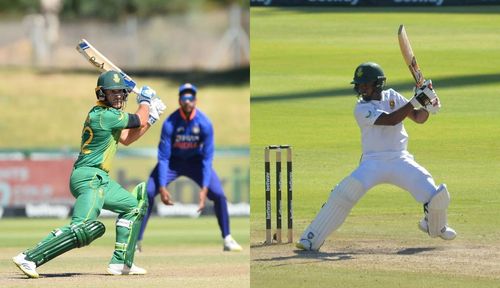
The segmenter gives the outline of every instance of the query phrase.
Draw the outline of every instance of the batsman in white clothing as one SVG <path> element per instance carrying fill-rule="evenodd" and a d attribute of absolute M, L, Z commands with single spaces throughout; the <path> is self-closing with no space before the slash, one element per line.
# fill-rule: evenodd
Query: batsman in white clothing
<path fill-rule="evenodd" d="M 456 236 L 456 232 L 451 228 L 447 226 L 447 210 L 450 200 L 450 196 L 445 183 L 437 186 L 429 172 L 417 163 L 407 149 L 408 135 L 403 124 L 403 120 L 408 118 L 417 123 L 423 123 L 427 121 L 430 112 L 434 114 L 438 112 L 441 106 L 438 98 L 432 87 L 432 83 L 429 79 L 420 87 L 416 89 L 414 97 L 408 100 L 393 89 L 383 90 L 386 78 L 380 66 L 372 62 L 365 62 L 356 68 L 353 79 L 354 89 L 360 98 L 354 110 L 355 117 L 361 131 L 362 145 L 362 156 L 359 166 L 347 177 L 342 180 L 332 191 L 326 203 L 312 222 L 305 230 L 296 246 L 304 250 L 319 250 L 326 238 L 342 224 L 352 208 L 367 191 L 376 185 L 383 183 L 390 183 L 410 192 L 415 200 L 424 205 L 424 216 L 418 225 L 421 230 L 433 237 L 439 237 L 445 240 L 453 240 Z"/>

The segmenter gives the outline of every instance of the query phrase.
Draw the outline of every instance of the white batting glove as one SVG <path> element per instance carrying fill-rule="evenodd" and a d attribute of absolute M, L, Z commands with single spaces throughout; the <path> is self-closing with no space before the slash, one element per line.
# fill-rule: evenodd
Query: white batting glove
<path fill-rule="evenodd" d="M 156 91 L 151 88 L 148 86 L 142 86 L 140 90 L 140 94 L 137 95 L 137 103 L 140 104 L 150 104 L 152 99 L 156 96 Z"/>
<path fill-rule="evenodd" d="M 435 98 L 435 99 L 431 101 L 432 102 L 423 107 L 429 112 L 433 114 L 434 114 L 438 113 L 441 107 L 441 105 L 440 101 L 438 97 Z"/>
<path fill-rule="evenodd" d="M 151 104 L 149 114 L 148 122 L 151 126 L 152 125 L 158 121 L 165 110 L 166 109 L 166 105 L 164 104 L 160 98 L 154 98 L 151 100 Z"/>
<path fill-rule="evenodd" d="M 410 101 L 411 104 L 417 109 L 421 107 L 432 106 L 436 103 L 437 94 L 434 90 L 432 85 L 432 81 L 429 79 L 424 82 L 422 86 L 416 89 L 415 92 L 414 96 Z"/>

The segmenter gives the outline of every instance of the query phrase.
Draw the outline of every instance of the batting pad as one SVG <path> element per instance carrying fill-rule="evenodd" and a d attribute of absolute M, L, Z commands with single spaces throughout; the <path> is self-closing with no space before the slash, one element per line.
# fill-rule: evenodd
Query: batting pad
<path fill-rule="evenodd" d="M 104 224 L 98 221 L 87 221 L 89 222 L 84 222 L 73 225 L 61 229 L 57 229 L 52 232 L 54 237 L 44 243 L 39 244 L 34 248 L 26 252 L 27 258 L 29 260 L 35 262 L 37 267 L 66 252 L 72 249 L 89 245 L 94 240 L 102 236 L 105 232 L 105 228 Z"/>
<path fill-rule="evenodd" d="M 449 205 L 450 201 L 450 197 L 449 193 L 445 184 L 441 184 L 438 188 L 437 193 L 433 197 L 426 205 L 429 234 L 432 238 L 440 235 L 441 231 L 447 224 L 447 212 L 446 210 Z"/>
<path fill-rule="evenodd" d="M 346 218 L 352 208 L 363 195 L 366 191 L 361 183 L 356 179 L 354 177 L 348 176 L 337 185 L 330 194 L 330 195 L 327 201 L 313 221 L 306 229 L 300 239 L 308 239 L 311 243 L 311 250 L 318 250 L 324 242 L 326 238 L 335 230 L 339 228 Z"/>
<path fill-rule="evenodd" d="M 116 226 L 117 242 L 115 244 L 115 250 L 122 251 L 125 263 L 128 267 L 132 267 L 134 259 L 136 243 L 144 215 L 147 213 L 148 203 L 146 191 L 146 185 L 143 181 L 133 189 L 132 194 L 137 197 L 138 203 L 137 207 L 117 219 Z M 117 241 L 120 237 L 121 241 Z"/>

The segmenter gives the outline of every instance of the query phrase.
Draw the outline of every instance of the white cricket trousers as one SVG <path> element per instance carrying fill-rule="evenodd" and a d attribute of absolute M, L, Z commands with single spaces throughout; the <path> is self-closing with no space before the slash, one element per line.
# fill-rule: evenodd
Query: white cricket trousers
<path fill-rule="evenodd" d="M 380 156 L 363 156 L 359 166 L 350 174 L 364 185 L 365 192 L 377 185 L 383 183 L 392 184 L 410 192 L 415 200 L 423 204 L 429 202 L 436 192 L 437 188 L 433 178 L 427 170 L 416 162 L 411 154 L 405 151 L 396 155 L 392 154 Z"/>

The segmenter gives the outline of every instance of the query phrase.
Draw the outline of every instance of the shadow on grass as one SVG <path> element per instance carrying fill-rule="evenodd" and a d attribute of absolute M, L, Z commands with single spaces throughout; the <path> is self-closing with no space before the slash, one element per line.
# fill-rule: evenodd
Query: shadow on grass
<path fill-rule="evenodd" d="M 301 91 L 293 93 L 287 93 L 264 95 L 256 97 L 251 97 L 250 102 L 255 103 L 292 100 L 314 98 L 333 97 L 354 95 L 352 96 L 355 97 L 355 93 L 350 84 L 346 83 L 346 88 L 327 89 L 311 92 L 305 91 Z M 439 94 L 439 89 L 451 87 L 451 88 L 471 86 L 495 83 L 497 83 L 500 78 L 500 73 L 494 73 L 490 74 L 476 74 L 457 76 L 442 77 L 432 78 L 435 87 Z M 411 90 L 415 83 L 406 81 L 404 82 L 388 82 L 385 89 L 392 88 L 398 91 L 403 90 Z"/>
<path fill-rule="evenodd" d="M 319 260 L 324 261 L 338 261 L 349 260 L 354 259 L 353 255 L 357 253 L 345 252 L 318 252 L 298 250 L 294 250 L 295 255 L 280 256 L 271 258 L 263 259 L 256 259 L 252 261 L 261 262 L 286 261 L 295 259 L 306 260 L 308 259 L 313 260 L 316 262 Z M 284 263 L 276 265 L 277 266 L 288 265 L 292 263 Z M 307 264 L 313 261 L 306 261 L 305 262 L 301 262 L 298 264 Z"/>
<path fill-rule="evenodd" d="M 293 255 L 288 254 L 286 255 L 263 259 L 256 259 L 252 261 L 259 262 L 288 261 L 296 259 L 305 260 L 314 260 L 312 261 L 305 261 L 293 264 L 303 264 L 321 261 L 343 261 L 356 259 L 356 256 L 369 255 L 415 255 L 426 252 L 438 250 L 440 249 L 436 247 L 415 247 L 398 250 L 394 250 L 393 248 L 383 247 L 379 248 L 365 248 L 334 252 L 305 251 L 298 249 L 293 250 Z M 288 263 L 277 264 L 276 266 L 290 265 L 292 263 Z M 264 247 L 266 246 L 254 246 L 253 248 Z"/>
<path fill-rule="evenodd" d="M 409 248 L 403 249 L 397 252 L 396 254 L 399 255 L 413 255 L 418 254 L 423 252 L 427 252 L 437 250 L 437 248 L 435 247 L 417 247 L 415 248 Z"/>
<path fill-rule="evenodd" d="M 114 276 L 106 273 L 77 273 L 69 272 L 67 273 L 56 273 L 44 274 L 40 274 L 40 278 L 62 278 L 77 277 L 94 276 L 99 276 L 110 277 Z"/>

